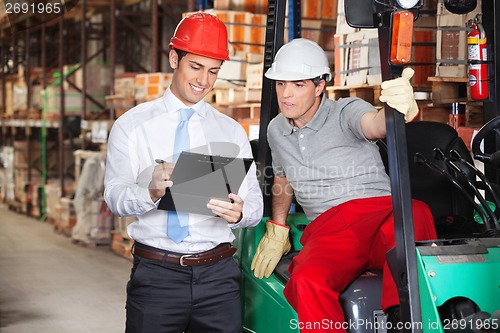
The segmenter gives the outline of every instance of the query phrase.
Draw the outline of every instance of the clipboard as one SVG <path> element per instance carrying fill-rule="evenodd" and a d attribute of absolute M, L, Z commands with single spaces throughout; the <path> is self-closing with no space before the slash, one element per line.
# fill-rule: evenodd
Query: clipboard
<path fill-rule="evenodd" d="M 210 199 L 217 199 L 229 202 L 228 194 L 237 192 L 248 172 L 253 161 L 253 158 L 240 158 L 201 154 L 188 152 L 183 151 L 180 155 L 171 174 L 171 180 L 174 182 L 172 187 L 167 188 L 166 193 L 161 199 L 158 206 L 159 210 L 180 211 L 205 215 L 214 216 L 213 212 L 205 206 Z"/>

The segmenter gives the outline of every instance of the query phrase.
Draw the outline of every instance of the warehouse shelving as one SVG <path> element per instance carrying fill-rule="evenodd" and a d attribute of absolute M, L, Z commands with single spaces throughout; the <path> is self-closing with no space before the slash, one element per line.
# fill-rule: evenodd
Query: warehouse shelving
<path fill-rule="evenodd" d="M 161 62 L 166 52 L 161 46 L 167 44 L 162 37 L 171 32 L 181 17 L 182 12 L 195 11 L 195 0 L 157 1 L 80 0 L 74 3 L 66 2 L 66 8 L 72 7 L 64 15 L 27 28 L 31 24 L 35 24 L 34 17 L 24 16 L 1 20 L 0 31 L 0 55 L 3 70 L 0 74 L 2 96 L 0 146 L 13 145 L 14 141 L 24 140 L 27 148 L 34 142 L 49 140 L 59 143 L 54 147 L 50 144 L 42 148 L 42 158 L 32 155 L 31 149 L 27 149 L 25 156 L 28 163 L 28 182 L 33 178 L 32 173 L 44 169 L 44 158 L 50 150 L 55 148 L 59 160 L 58 171 L 62 198 L 67 194 L 65 184 L 74 177 L 73 166 L 65 164 L 65 151 L 70 140 L 71 149 L 98 149 L 99 145 L 94 144 L 88 139 L 93 121 L 108 122 L 110 127 L 114 118 L 113 111 L 87 93 L 88 87 L 93 82 L 87 82 L 86 74 L 89 62 L 97 60 L 108 63 L 111 68 L 111 92 L 117 64 L 123 65 L 125 71 L 158 71 L 167 65 Z M 57 80 L 55 86 L 59 88 L 60 112 L 57 120 L 29 119 L 28 111 L 33 109 L 32 105 L 33 83 L 36 79 L 44 90 Z M 6 82 L 21 79 L 26 83 L 27 93 L 27 104 L 24 112 L 7 112 L 6 91 Z M 64 102 L 68 87 L 81 93 L 81 112 L 69 116 Z M 71 76 L 81 68 L 82 87 L 75 86 Z M 95 113 L 86 112 L 88 103 L 99 105 L 100 111 Z M 68 75 L 61 75 L 66 69 L 64 65 L 78 63 Z M 145 59 L 140 49 L 151 50 L 151 59 Z M 74 133 L 68 132 L 68 122 L 76 123 L 78 128 L 73 127 Z M 34 76 L 35 67 L 42 70 Z M 18 73 L 18 68 L 23 68 L 24 74 Z M 59 78 L 55 78 L 53 74 L 59 74 Z M 79 137 L 72 137 L 81 133 Z M 150 44 L 144 47 L 145 42 Z"/>

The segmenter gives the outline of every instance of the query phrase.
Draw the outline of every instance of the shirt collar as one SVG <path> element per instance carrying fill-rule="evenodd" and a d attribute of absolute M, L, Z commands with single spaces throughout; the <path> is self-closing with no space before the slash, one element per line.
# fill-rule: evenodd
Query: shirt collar
<path fill-rule="evenodd" d="M 319 131 L 324 124 L 326 120 L 328 112 L 327 112 L 325 107 L 323 107 L 325 103 L 326 97 L 324 93 L 320 104 L 316 113 L 310 121 L 304 126 L 311 129 L 315 131 Z M 292 126 L 287 118 L 283 117 L 284 124 L 283 129 L 283 135 L 291 135 L 296 127 Z"/>
<path fill-rule="evenodd" d="M 291 125 L 289 119 L 281 115 L 281 119 L 283 122 L 283 133 L 281 133 L 285 136 L 292 134 L 295 128 L 295 127 Z"/>
<path fill-rule="evenodd" d="M 163 100 L 166 107 L 167 112 L 175 112 L 179 110 L 179 109 L 183 109 L 188 108 L 185 104 L 180 101 L 171 91 L 170 87 L 168 87 L 163 96 Z M 189 107 L 193 108 L 197 114 L 202 117 L 205 117 L 207 112 L 206 107 L 206 103 L 203 98 L 197 103 Z"/>
<path fill-rule="evenodd" d="M 313 130 L 318 131 L 321 129 L 325 122 L 327 117 L 328 113 L 324 106 L 326 98 L 324 93 L 320 104 L 316 113 L 311 120 L 307 123 L 305 127 L 307 127 Z"/>

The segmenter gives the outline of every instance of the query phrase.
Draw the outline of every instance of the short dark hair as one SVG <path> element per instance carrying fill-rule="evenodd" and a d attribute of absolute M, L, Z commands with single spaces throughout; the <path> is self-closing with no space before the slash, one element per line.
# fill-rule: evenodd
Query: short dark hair
<path fill-rule="evenodd" d="M 174 51 L 177 53 L 178 57 L 178 62 L 180 62 L 180 61 L 188 52 L 182 50 L 176 49 L 174 47 Z"/>
<path fill-rule="evenodd" d="M 310 80 L 314 83 L 315 86 L 320 85 L 318 84 L 322 81 L 320 80 L 324 80 L 326 81 L 327 74 L 323 74 L 323 75 L 318 76 Z"/>
<path fill-rule="evenodd" d="M 173 48 L 175 49 L 173 50 L 177 53 L 178 57 L 178 61 L 180 62 L 180 61 L 183 57 L 189 53 L 189 52 Z M 224 62 L 224 60 L 220 60 L 222 61 L 223 64 Z"/>

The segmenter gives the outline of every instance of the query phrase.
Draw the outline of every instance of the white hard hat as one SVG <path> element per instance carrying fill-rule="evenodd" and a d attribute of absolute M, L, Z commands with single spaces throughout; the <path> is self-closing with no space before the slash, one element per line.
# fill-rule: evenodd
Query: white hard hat
<path fill-rule="evenodd" d="M 329 66 L 328 59 L 323 49 L 316 43 L 310 40 L 302 38 L 297 38 L 286 44 L 281 47 L 276 54 L 272 66 L 266 71 L 265 76 L 270 79 L 274 80 L 289 81 L 295 81 L 299 80 L 312 79 L 326 74 L 325 81 L 330 81 L 332 77 Z"/>

